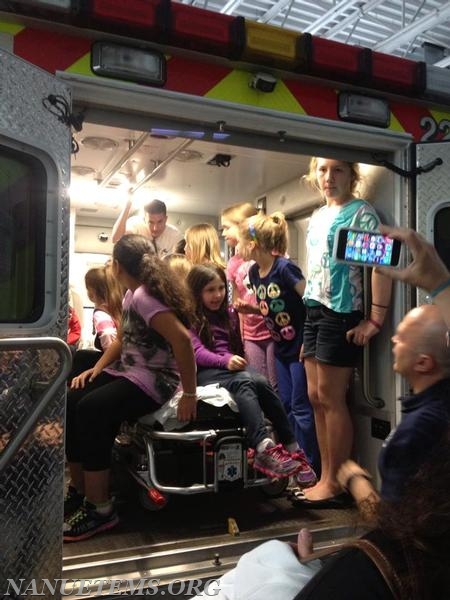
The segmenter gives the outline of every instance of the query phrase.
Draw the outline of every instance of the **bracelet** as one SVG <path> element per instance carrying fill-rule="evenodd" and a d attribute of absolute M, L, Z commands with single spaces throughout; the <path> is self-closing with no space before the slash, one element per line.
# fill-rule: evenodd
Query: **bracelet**
<path fill-rule="evenodd" d="M 374 306 L 387 309 L 389 308 L 389 305 L 383 305 L 372 302 L 371 305 Z"/>
<path fill-rule="evenodd" d="M 182 395 L 189 398 L 193 398 L 197 397 L 197 393 L 192 393 L 184 392 L 183 390 Z"/>
<path fill-rule="evenodd" d="M 351 484 L 354 479 L 362 477 L 368 481 L 371 481 L 372 477 L 369 475 L 365 473 L 361 472 L 357 472 L 350 475 L 350 476 L 347 480 L 344 487 L 349 493 Z"/>
<path fill-rule="evenodd" d="M 367 321 L 371 323 L 373 325 L 379 330 L 381 330 L 382 326 L 382 325 L 373 319 L 372 318 L 368 318 Z"/>
<path fill-rule="evenodd" d="M 445 289 L 450 286 L 450 278 L 447 279 L 447 280 L 443 282 L 443 283 L 433 290 L 429 292 L 428 296 L 433 299 L 434 298 Z"/>

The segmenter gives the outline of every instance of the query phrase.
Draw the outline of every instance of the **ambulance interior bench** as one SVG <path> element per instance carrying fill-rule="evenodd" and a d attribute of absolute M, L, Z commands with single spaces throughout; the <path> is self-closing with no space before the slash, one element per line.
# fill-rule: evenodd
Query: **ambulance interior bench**
<path fill-rule="evenodd" d="M 177 407 L 180 393 L 155 412 L 140 418 L 124 435 L 117 436 L 114 450 L 115 460 L 125 467 L 128 472 L 139 485 L 139 501 L 146 510 L 161 510 L 167 503 L 170 495 L 188 495 L 211 492 L 218 493 L 228 490 L 258 487 L 268 496 L 273 497 L 281 495 L 287 489 L 288 479 L 273 480 L 254 470 L 252 453 L 248 451 L 244 428 L 240 421 L 237 406 L 228 391 L 215 384 L 197 387 L 197 420 L 192 423 L 180 423 L 176 418 Z"/>

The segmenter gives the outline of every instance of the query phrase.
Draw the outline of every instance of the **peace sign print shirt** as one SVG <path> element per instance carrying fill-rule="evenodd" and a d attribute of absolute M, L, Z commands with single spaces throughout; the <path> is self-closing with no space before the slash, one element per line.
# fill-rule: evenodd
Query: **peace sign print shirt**
<path fill-rule="evenodd" d="M 249 272 L 250 281 L 253 286 L 259 307 L 266 324 L 275 343 L 275 356 L 283 361 L 298 360 L 299 353 L 303 338 L 303 329 L 305 317 L 305 309 L 301 298 L 295 289 L 295 285 L 304 278 L 300 268 L 290 260 L 283 257 L 276 257 L 271 270 L 267 276 L 260 278 L 258 264 L 253 265 Z"/>

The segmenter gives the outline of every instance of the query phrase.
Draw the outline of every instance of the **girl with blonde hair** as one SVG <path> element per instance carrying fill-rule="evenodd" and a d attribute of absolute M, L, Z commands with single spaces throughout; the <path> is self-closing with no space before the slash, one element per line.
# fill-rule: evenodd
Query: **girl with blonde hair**
<path fill-rule="evenodd" d="M 239 239 L 239 225 L 248 218 L 258 214 L 257 208 L 248 202 L 233 205 L 223 210 L 221 218 L 222 234 L 228 246 L 235 250 L 235 254 L 229 259 L 226 269 L 227 278 L 232 287 L 232 298 L 233 302 L 239 299 L 245 302 L 256 306 L 256 298 L 248 277 L 249 269 L 255 261 L 247 261 L 240 255 L 237 247 Z M 249 364 L 268 379 L 274 389 L 278 389 L 275 365 L 274 342 L 261 314 L 248 314 L 240 313 L 241 335 L 244 347 L 245 357 Z"/>
<path fill-rule="evenodd" d="M 366 201 L 357 197 L 357 190 L 360 179 L 358 164 L 339 160 L 313 157 L 307 178 L 321 193 L 326 204 L 315 211 L 310 219 L 307 236 L 308 278 L 304 296 L 307 313 L 305 325 L 303 354 L 308 383 L 308 391 L 314 410 L 321 460 L 321 478 L 318 484 L 300 499 L 312 507 L 322 505 L 324 500 L 334 500 L 343 491 L 336 477 L 340 465 L 350 457 L 353 441 L 353 429 L 346 396 L 352 372 L 358 361 L 362 348 L 382 327 L 390 300 L 391 284 L 387 277 L 373 270 L 371 277 L 371 298 L 364 319 L 362 268 L 335 262 L 332 252 L 335 235 L 339 227 L 353 227 L 366 230 L 377 230 L 381 222 L 373 207 Z"/>
<path fill-rule="evenodd" d="M 186 257 L 190 260 L 193 265 L 211 263 L 225 269 L 225 263 L 221 255 L 220 248 L 220 241 L 217 231 L 214 226 L 209 223 L 201 223 L 190 227 L 186 230 L 185 235 L 186 242 L 185 251 Z"/>
<path fill-rule="evenodd" d="M 287 250 L 287 223 L 282 213 L 275 213 L 269 216 L 261 215 L 251 217 L 239 227 L 239 247 L 241 255 L 244 259 L 256 261 L 249 271 L 249 278 L 256 295 L 257 307 L 241 301 L 236 302 L 236 308 L 243 312 L 257 312 L 262 315 L 275 343 L 275 361 L 278 384 L 278 392 L 293 426 L 296 439 L 300 447 L 304 448 L 309 463 L 314 465 L 319 464 L 319 460 L 313 412 L 308 397 L 305 373 L 303 366 L 299 359 L 300 350 L 302 345 L 305 310 L 302 299 L 305 282 L 300 268 L 289 259 L 284 256 Z M 310 469 L 297 477 L 297 483 L 302 488 L 314 485 L 317 480 L 314 471 Z M 296 457 L 306 463 L 305 456 Z"/>

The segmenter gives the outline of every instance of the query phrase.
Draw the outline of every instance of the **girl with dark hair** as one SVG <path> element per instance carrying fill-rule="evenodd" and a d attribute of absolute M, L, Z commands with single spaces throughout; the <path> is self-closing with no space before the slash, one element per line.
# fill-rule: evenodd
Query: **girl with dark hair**
<path fill-rule="evenodd" d="M 194 322 L 191 330 L 198 372 L 197 379 L 199 385 L 205 385 L 216 382 L 229 391 L 233 396 L 239 409 L 241 419 L 247 430 L 248 444 L 255 450 L 254 467 L 268 476 L 277 478 L 288 477 L 302 470 L 310 469 L 309 464 L 296 461 L 291 457 L 290 452 L 300 452 L 299 448 L 280 400 L 271 387 L 267 379 L 255 371 L 246 369 L 247 363 L 243 356 L 243 351 L 239 331 L 239 321 L 235 312 L 229 312 L 227 300 L 227 284 L 224 271 L 218 265 L 195 265 L 188 274 L 187 283 L 192 295 L 194 307 Z M 264 421 L 264 414 L 271 421 L 281 443 L 276 445 L 269 436 Z"/>
<path fill-rule="evenodd" d="M 178 409 L 178 418 L 182 421 L 194 419 L 196 415 L 195 361 L 186 319 L 188 308 L 183 288 L 175 281 L 168 265 L 154 255 L 150 242 L 142 236 L 129 234 L 122 237 L 114 247 L 112 266 L 114 276 L 127 290 L 124 298 L 121 329 L 117 338 L 94 366 L 73 379 L 67 400 L 66 445 L 71 481 L 65 503 L 64 541 L 78 541 L 114 527 L 119 522 L 109 492 L 109 473 L 111 448 L 123 420 L 131 421 L 156 410 L 176 393 L 181 383 L 183 392 Z"/>

